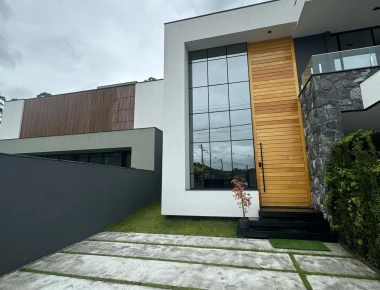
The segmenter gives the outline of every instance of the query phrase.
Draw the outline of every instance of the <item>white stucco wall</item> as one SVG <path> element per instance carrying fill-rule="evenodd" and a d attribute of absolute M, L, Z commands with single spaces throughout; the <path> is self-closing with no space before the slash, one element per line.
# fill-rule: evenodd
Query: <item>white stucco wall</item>
<path fill-rule="evenodd" d="M 0 140 L 5 139 L 15 139 L 19 138 L 20 134 L 21 127 L 23 115 L 24 104 L 24 100 L 5 102 L 3 111 L 2 122 L 0 126 Z"/>
<path fill-rule="evenodd" d="M 291 36 L 296 25 L 300 10 L 298 6 L 294 6 L 294 1 L 282 0 L 263 4 L 187 20 L 171 23 L 165 25 L 164 62 L 164 98 L 163 105 L 164 109 L 163 124 L 164 139 L 163 148 L 163 179 L 162 202 L 162 214 L 171 215 L 212 216 L 239 217 L 241 213 L 230 191 L 220 190 L 190 190 L 189 131 L 188 69 L 187 49 L 192 50 L 212 47 L 218 45 L 225 45 L 242 42 L 250 42 L 282 37 Z M 258 216 L 259 204 L 258 191 L 251 191 L 253 198 L 253 204 L 248 215 L 254 217 Z M 272 30 L 272 34 L 268 34 L 268 30 Z"/>
<path fill-rule="evenodd" d="M 156 80 L 158 81 L 153 81 L 137 83 L 135 87 L 135 107 L 134 124 L 134 128 L 144 128 L 155 127 L 163 131 L 163 104 L 164 84 L 164 80 Z"/>
<path fill-rule="evenodd" d="M 379 71 L 373 75 L 369 78 L 360 84 L 361 91 L 363 100 L 364 109 L 368 108 L 369 107 L 379 101 L 380 101 L 380 71 Z"/>
<path fill-rule="evenodd" d="M 139 169 L 154 170 L 155 142 L 156 129 L 152 128 L 146 128 L 148 129 L 117 131 L 69 135 L 45 137 L 5 140 L 0 140 L 0 152 L 11 154 L 34 154 L 55 152 L 55 153 L 71 151 L 84 151 L 99 150 L 131 148 L 132 152 L 131 161 L 131 167 Z"/>

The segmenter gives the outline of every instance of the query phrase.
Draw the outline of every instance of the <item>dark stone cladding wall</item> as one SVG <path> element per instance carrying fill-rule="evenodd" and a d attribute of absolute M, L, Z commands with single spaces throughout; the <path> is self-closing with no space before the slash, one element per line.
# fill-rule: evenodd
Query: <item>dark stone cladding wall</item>
<path fill-rule="evenodd" d="M 0 154 L 0 276 L 82 240 L 101 231 L 106 227 L 121 220 L 130 214 L 139 209 L 161 200 L 162 131 L 156 130 L 155 171 L 151 171 L 73 162 L 14 155 Z"/>
<path fill-rule="evenodd" d="M 327 218 L 329 214 L 323 205 L 327 189 L 324 182 L 325 167 L 331 162 L 331 144 L 338 140 L 342 139 L 344 135 L 343 131 L 341 111 L 347 111 L 363 109 L 363 104 L 360 87 L 360 84 L 380 69 L 379 68 L 361 69 L 325 74 L 313 75 L 299 96 L 301 102 L 308 161 L 310 175 L 313 206 L 317 209 L 323 211 Z"/>

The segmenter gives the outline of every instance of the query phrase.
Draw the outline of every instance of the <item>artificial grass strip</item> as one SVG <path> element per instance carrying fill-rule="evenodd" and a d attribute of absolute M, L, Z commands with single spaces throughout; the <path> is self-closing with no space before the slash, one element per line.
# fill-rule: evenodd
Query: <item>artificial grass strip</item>
<path fill-rule="evenodd" d="M 312 290 L 312 289 L 311 285 L 307 279 L 306 275 L 302 270 L 299 264 L 296 260 L 293 254 L 289 254 L 290 257 L 296 270 L 302 281 L 304 285 L 307 290 Z"/>
<path fill-rule="evenodd" d="M 141 233 L 162 234 L 186 235 L 199 236 L 228 237 L 237 238 L 236 227 L 238 223 L 238 218 L 197 218 L 175 217 L 168 217 L 161 215 L 161 203 L 155 203 L 157 204 L 140 209 L 120 222 L 105 229 L 106 231 L 123 232 L 134 232 Z"/>
<path fill-rule="evenodd" d="M 298 240 L 278 239 L 269 239 L 269 240 L 271 244 L 274 248 L 285 249 L 303 250 L 320 251 L 327 251 L 331 252 L 331 251 L 326 245 L 319 241 L 303 240 Z"/>

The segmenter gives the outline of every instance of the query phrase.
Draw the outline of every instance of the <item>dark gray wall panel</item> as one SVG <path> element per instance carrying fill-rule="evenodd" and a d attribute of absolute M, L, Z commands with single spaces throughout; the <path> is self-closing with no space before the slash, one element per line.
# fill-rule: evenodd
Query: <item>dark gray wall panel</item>
<path fill-rule="evenodd" d="M 365 110 L 359 111 L 346 112 L 342 112 L 342 124 L 343 130 L 345 135 L 355 132 L 360 129 L 366 130 L 370 130 L 374 129 L 376 130 L 380 130 L 380 103 L 376 103 L 376 104 Z"/>
<path fill-rule="evenodd" d="M 313 55 L 326 53 L 328 52 L 326 42 L 326 34 L 320 34 L 299 38 L 294 39 L 294 43 L 296 58 L 297 70 L 298 78 L 299 80 L 312 56 Z"/>
<path fill-rule="evenodd" d="M 119 221 L 133 212 L 145 206 L 161 200 L 161 160 L 162 144 L 156 144 L 156 171 L 148 171 L 53 160 L 13 155 L 0 154 L 0 271 L 0 275 L 7 273 L 37 259 L 61 249 L 90 236 Z M 162 132 L 157 130 L 156 142 L 162 142 Z"/>

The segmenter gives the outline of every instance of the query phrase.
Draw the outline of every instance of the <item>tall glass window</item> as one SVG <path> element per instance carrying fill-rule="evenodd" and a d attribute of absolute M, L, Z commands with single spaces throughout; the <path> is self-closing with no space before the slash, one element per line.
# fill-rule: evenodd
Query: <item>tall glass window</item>
<path fill-rule="evenodd" d="M 257 188 L 254 158 L 254 154 L 248 68 L 246 43 L 232 45 L 191 52 L 189 53 L 190 121 L 191 189 L 214 188 L 232 188 L 231 179 L 236 178 L 243 178 L 248 184 L 248 188 Z"/>

